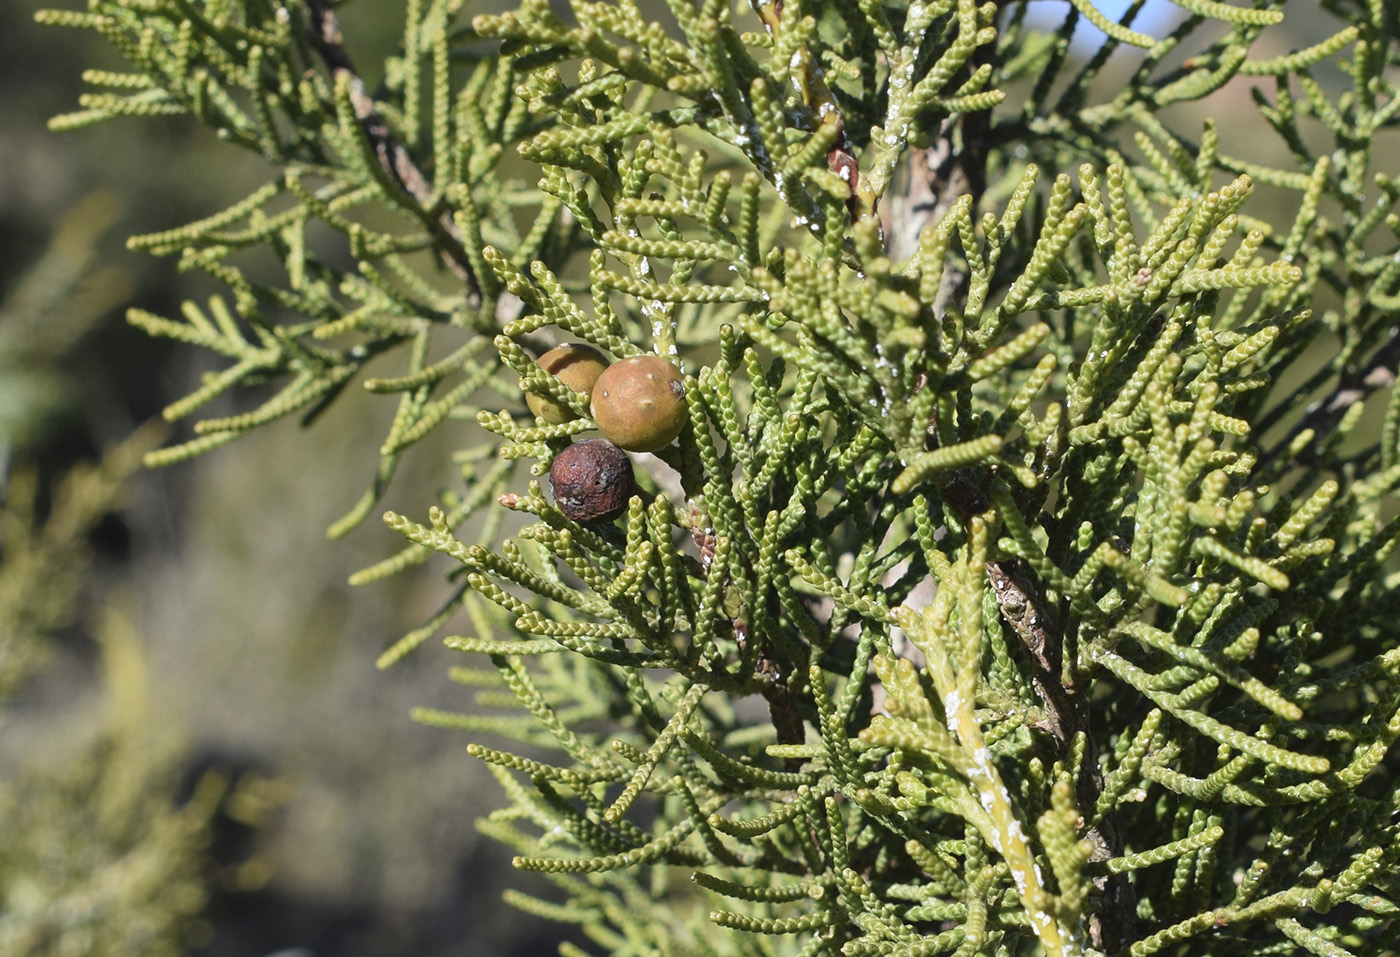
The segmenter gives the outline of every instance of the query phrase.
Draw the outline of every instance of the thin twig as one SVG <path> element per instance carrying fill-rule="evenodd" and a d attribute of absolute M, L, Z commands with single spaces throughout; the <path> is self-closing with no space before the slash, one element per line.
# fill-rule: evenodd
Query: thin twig
<path fill-rule="evenodd" d="M 1065 685 L 1063 678 L 1063 639 L 1055 625 L 1053 613 L 1017 559 L 988 562 L 987 567 L 1001 615 L 1029 652 L 1032 668 L 1032 681 L 1046 713 L 1041 726 L 1053 737 L 1058 754 L 1068 763 L 1075 737 L 1083 733 L 1085 744 L 1076 797 L 1079 808 L 1087 812 L 1095 808 L 1104 783 L 1091 730 L 1086 688 Z M 1135 939 L 1136 904 L 1134 890 L 1126 875 L 1101 874 L 1093 879 L 1102 903 L 1090 918 L 1090 935 L 1095 948 L 1107 953 L 1117 953 Z M 1105 861 L 1123 854 L 1123 842 L 1112 809 L 1085 836 L 1092 846 L 1090 861 Z"/>
<path fill-rule="evenodd" d="M 405 148 L 397 139 L 376 107 L 345 48 L 337 17 L 324 0 L 305 0 L 310 40 L 338 83 L 345 77 L 355 114 L 381 166 L 421 210 L 433 202 L 433 188 Z M 466 284 L 471 305 L 480 304 L 480 287 L 464 248 L 462 235 L 448 210 L 435 218 L 424 214 L 424 221 L 437 240 L 435 244 L 444 263 Z"/>
<path fill-rule="evenodd" d="M 1395 385 L 1397 378 L 1396 366 L 1400 364 L 1400 325 L 1394 325 L 1387 332 L 1385 341 L 1364 366 L 1342 375 L 1336 389 L 1331 394 L 1312 403 L 1301 420 L 1272 448 L 1261 456 L 1259 466 L 1263 467 L 1277 458 L 1295 443 L 1302 434 L 1309 432 L 1316 436 L 1329 436 L 1352 406 L 1367 399 L 1375 391 Z M 1307 461 L 1308 455 L 1299 452 L 1294 460 Z"/>
<path fill-rule="evenodd" d="M 793 78 L 806 104 L 820 124 L 835 126 L 836 141 L 827 154 L 827 168 L 847 183 L 850 189 L 847 207 L 853 222 L 876 216 L 877 198 L 861 180 L 858 161 L 838 103 L 827 84 L 820 64 L 814 60 L 804 45 L 794 51 Z M 771 37 L 777 38 L 783 15 L 783 0 L 751 0 L 751 6 Z"/>

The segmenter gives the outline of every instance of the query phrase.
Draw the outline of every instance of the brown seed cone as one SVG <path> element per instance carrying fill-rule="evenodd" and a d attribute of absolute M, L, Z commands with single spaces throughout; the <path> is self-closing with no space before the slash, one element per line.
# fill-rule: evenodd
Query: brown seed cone
<path fill-rule="evenodd" d="M 607 360 L 598 350 L 580 343 L 569 343 L 552 348 L 535 361 L 540 367 L 557 377 L 572 391 L 585 395 L 590 394 L 597 379 L 608 366 Z M 577 418 L 570 408 L 547 395 L 527 392 L 526 401 L 532 413 L 550 424 L 560 424 Z"/>
<path fill-rule="evenodd" d="M 623 514 L 636 487 L 631 462 L 625 452 L 606 439 L 589 439 L 572 444 L 555 456 L 550 471 L 550 486 L 556 505 L 568 519 L 581 523 L 609 522 Z"/>
<path fill-rule="evenodd" d="M 678 369 L 671 363 L 657 356 L 637 356 L 614 363 L 594 382 L 591 411 L 598 428 L 607 439 L 624 449 L 637 452 L 654 452 L 666 447 L 680 434 L 688 418 L 684 382 Z"/>

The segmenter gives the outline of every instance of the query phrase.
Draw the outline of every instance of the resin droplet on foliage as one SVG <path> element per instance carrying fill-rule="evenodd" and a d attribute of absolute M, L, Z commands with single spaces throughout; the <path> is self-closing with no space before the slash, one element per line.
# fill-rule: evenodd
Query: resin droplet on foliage
<path fill-rule="evenodd" d="M 550 487 L 557 507 L 568 519 L 582 523 L 611 521 L 621 515 L 636 487 L 630 459 L 619 447 L 604 439 L 591 439 L 572 444 L 555 456 L 550 469 Z"/>
<path fill-rule="evenodd" d="M 541 368 L 557 377 L 571 390 L 582 395 L 590 395 L 596 381 L 609 365 L 602 354 L 590 346 L 575 343 L 557 346 L 541 355 L 536 361 Z M 550 424 L 561 424 L 577 417 L 570 408 L 547 395 L 527 391 L 526 402 L 532 413 Z"/>
<path fill-rule="evenodd" d="M 609 367 L 594 384 L 591 409 L 596 424 L 605 437 L 623 449 L 639 452 L 654 452 L 666 447 L 680 434 L 688 417 L 684 383 L 678 369 L 668 361 L 656 356 L 639 356 L 622 360 Z"/>

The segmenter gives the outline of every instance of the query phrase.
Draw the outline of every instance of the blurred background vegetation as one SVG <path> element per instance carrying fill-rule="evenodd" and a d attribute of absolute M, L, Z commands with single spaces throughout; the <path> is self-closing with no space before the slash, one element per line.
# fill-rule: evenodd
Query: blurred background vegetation
<path fill-rule="evenodd" d="M 447 590 L 431 572 L 351 590 L 346 577 L 402 543 L 374 521 L 332 546 L 323 531 L 354 502 L 370 479 L 383 424 L 363 425 L 386 411 L 347 393 L 312 430 L 267 428 L 192 463 L 153 473 L 135 467 L 141 450 L 160 439 L 159 408 L 197 382 L 205 356 L 148 339 L 122 320 L 130 305 L 165 315 L 217 291 L 206 281 L 123 247 L 125 236 L 180 225 L 221 208 L 263 180 L 262 161 L 226 148 L 187 118 L 133 121 L 59 135 L 46 130 L 47 118 L 76 107 L 82 69 L 118 66 L 114 54 L 85 33 L 38 28 L 31 19 L 41 0 L 0 3 L 0 304 L 0 927 L 0 953 L 9 954 L 412 955 L 551 953 L 560 932 L 501 906 L 508 855 L 476 834 L 472 821 L 499 802 L 491 775 L 464 755 L 462 738 L 410 723 L 412 705 L 462 707 L 433 648 L 381 674 L 373 665 L 382 648 L 434 612 Z M 400 3 L 360 1 L 343 12 L 350 48 L 368 75 L 399 36 Z M 453 477 L 446 437 L 400 474 L 385 506 L 416 516 Z M 1288 4 L 1289 19 L 1260 57 L 1315 41 L 1328 27 L 1308 2 Z M 1216 114 L 1224 134 L 1261 128 L 1242 80 L 1218 94 Z M 1069 4 L 1041 4 L 1058 17 Z"/>
<path fill-rule="evenodd" d="M 432 572 L 356 590 L 345 584 L 351 572 L 383 557 L 401 540 L 375 521 L 332 546 L 323 531 L 357 499 L 373 473 L 379 427 L 364 428 L 361 417 L 381 411 L 349 394 L 314 429 L 272 428 L 197 462 L 155 472 L 139 469 L 140 452 L 161 438 L 150 430 L 117 447 L 198 379 L 205 356 L 148 339 L 123 321 L 128 306 L 166 314 L 218 291 L 209 283 L 123 246 L 126 236 L 196 220 L 244 194 L 267 172 L 260 160 L 227 148 L 187 118 L 104 125 L 74 134 L 50 133 L 47 118 L 75 107 L 83 69 L 118 66 L 116 55 L 84 33 L 37 27 L 33 12 L 62 2 L 8 0 L 0 6 L 0 331 L 0 488 L 0 954 L 374 955 L 553 952 L 558 934 L 499 904 L 508 855 L 476 834 L 472 821 L 496 802 L 496 784 L 456 737 L 409 721 L 412 705 L 455 705 L 442 656 L 432 649 L 383 674 L 373 664 L 381 649 L 439 607 L 446 587 Z M 358 57 L 368 66 L 389 51 L 400 28 L 398 4 L 361 4 L 344 18 Z M 392 490 L 386 505 L 417 514 L 454 478 L 446 448 L 439 446 Z"/>

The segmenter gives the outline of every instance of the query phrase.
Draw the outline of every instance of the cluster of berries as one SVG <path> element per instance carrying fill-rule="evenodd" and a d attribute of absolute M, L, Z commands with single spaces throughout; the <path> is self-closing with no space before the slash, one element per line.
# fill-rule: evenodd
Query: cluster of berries
<path fill-rule="evenodd" d="M 589 523 L 610 521 L 621 515 L 636 487 L 628 452 L 657 452 L 672 443 L 681 432 L 688 417 L 684 381 L 675 365 L 657 356 L 635 356 L 610 364 L 599 351 L 583 344 L 565 344 L 552 349 L 540 356 L 536 363 L 575 392 L 589 397 L 591 415 L 604 438 L 575 442 L 555 456 L 550 471 L 550 484 L 557 508 L 570 520 Z M 529 409 L 546 423 L 559 424 L 575 418 L 573 410 L 545 395 L 526 393 Z"/>

